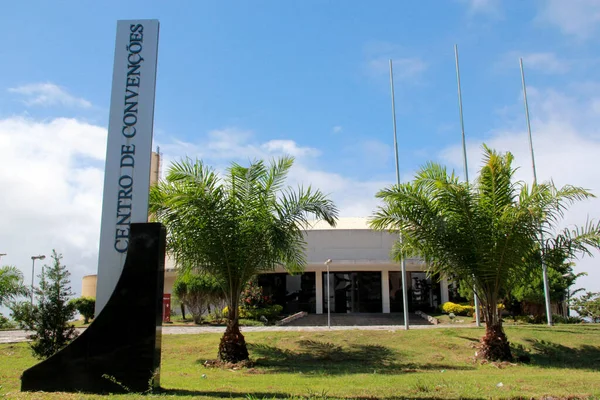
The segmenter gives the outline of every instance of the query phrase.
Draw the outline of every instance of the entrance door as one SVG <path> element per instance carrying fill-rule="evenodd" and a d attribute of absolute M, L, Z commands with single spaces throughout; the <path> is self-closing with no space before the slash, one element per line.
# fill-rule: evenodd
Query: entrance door
<path fill-rule="evenodd" d="M 330 296 L 329 300 L 331 308 L 331 312 L 338 313 L 355 313 L 362 312 L 373 313 L 382 312 L 381 283 L 381 272 L 336 272 L 330 274 L 329 288 Z M 323 305 L 326 313 L 328 305 L 327 296 L 327 273 L 323 273 L 323 282 L 325 287 L 323 291 Z"/>

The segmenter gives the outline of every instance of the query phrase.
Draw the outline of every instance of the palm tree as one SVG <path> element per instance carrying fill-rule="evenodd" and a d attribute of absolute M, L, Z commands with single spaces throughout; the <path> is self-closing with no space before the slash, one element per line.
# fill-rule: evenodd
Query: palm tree
<path fill-rule="evenodd" d="M 165 225 L 168 233 L 167 246 L 181 269 L 199 269 L 215 277 L 223 289 L 228 308 L 228 320 L 226 329 L 219 346 L 219 360 L 235 363 L 249 358 L 244 338 L 239 329 L 239 315 L 238 310 L 240 295 L 246 283 L 260 272 L 271 270 L 282 264 L 289 272 L 301 272 L 305 264 L 305 243 L 302 230 L 308 226 L 309 217 L 327 222 L 335 227 L 338 211 L 334 204 L 321 191 L 301 187 L 296 190 L 283 185 L 294 160 L 290 157 L 283 157 L 267 165 L 262 161 L 254 161 L 246 168 L 234 162 L 222 177 L 198 160 L 194 161 L 188 159 L 172 164 L 169 169 L 165 181 L 152 188 L 150 196 L 150 212 Z"/>
<path fill-rule="evenodd" d="M 0 306 L 6 306 L 8 302 L 15 299 L 20 296 L 24 296 L 29 293 L 23 282 L 23 274 L 19 269 L 13 266 L 2 266 L 0 269 Z"/>
<path fill-rule="evenodd" d="M 583 227 L 557 232 L 556 226 L 570 204 L 594 196 L 584 189 L 568 185 L 557 189 L 552 182 L 531 186 L 514 181 L 513 157 L 511 153 L 500 154 L 483 145 L 484 163 L 473 186 L 461 181 L 452 173 L 448 174 L 446 168 L 434 163 L 428 163 L 417 172 L 414 181 L 384 189 L 376 195 L 384 202 L 371 218 L 371 228 L 399 232 L 402 238 L 394 246 L 393 255 L 397 260 L 402 256 L 420 256 L 427 262 L 429 273 L 438 273 L 450 279 L 464 281 L 474 289 L 482 305 L 486 326 L 486 334 L 482 340 L 481 352 L 484 357 L 491 360 L 510 360 L 512 356 L 496 305 L 510 289 L 512 284 L 523 279 L 536 258 L 541 262 L 540 248 L 551 249 L 547 257 L 565 256 L 571 258 L 583 254 L 591 254 L 589 247 L 600 248 L 600 225 L 587 224 Z M 539 240 L 541 230 L 548 240 L 542 245 Z"/>

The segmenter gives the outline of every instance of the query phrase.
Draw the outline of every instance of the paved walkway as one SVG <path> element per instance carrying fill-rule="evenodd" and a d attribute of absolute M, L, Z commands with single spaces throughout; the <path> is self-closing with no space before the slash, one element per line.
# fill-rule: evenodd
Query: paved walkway
<path fill-rule="evenodd" d="M 242 327 L 242 332 L 271 332 L 304 331 L 352 330 L 386 330 L 391 331 L 404 329 L 402 314 L 363 314 L 359 315 L 345 314 L 331 315 L 331 327 L 327 328 L 327 314 L 319 315 L 312 314 L 306 317 L 297 320 L 286 326 L 258 326 Z M 216 327 L 202 326 L 175 326 L 163 325 L 162 334 L 189 334 L 212 333 L 224 333 L 225 326 Z M 474 324 L 456 325 L 434 325 L 419 317 L 411 314 L 409 318 L 410 329 L 453 328 L 465 328 L 474 327 Z M 27 331 L 19 330 L 11 330 L 9 331 L 0 331 L 0 343 L 14 343 L 27 341 Z M 86 328 L 78 328 L 79 333 Z"/>

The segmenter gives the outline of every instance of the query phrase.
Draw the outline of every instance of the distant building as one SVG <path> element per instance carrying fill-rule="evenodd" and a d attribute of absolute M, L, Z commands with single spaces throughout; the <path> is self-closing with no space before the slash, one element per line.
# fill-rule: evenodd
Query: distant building
<path fill-rule="evenodd" d="M 341 218 L 334 229 L 324 222 L 318 222 L 305 232 L 307 266 L 301 275 L 290 275 L 281 267 L 258 276 L 258 281 L 265 295 L 270 295 L 275 303 L 282 305 L 286 314 L 301 311 L 320 314 L 326 312 L 328 303 L 333 313 L 386 313 L 403 311 L 400 263 L 390 260 L 391 249 L 398 236 L 390 233 L 372 230 L 368 227 L 367 218 Z M 409 306 L 410 311 L 431 309 L 449 300 L 448 281 L 427 278 L 422 259 L 406 259 Z M 173 259 L 168 256 L 165 265 L 164 294 L 171 294 L 176 275 L 176 267 Z M 151 186 L 160 180 L 161 158 L 158 148 L 151 157 Z M 83 276 L 82 287 L 82 296 L 96 297 L 96 275 Z M 327 275 L 325 261 L 329 259 L 329 303 L 327 299 Z"/>
<path fill-rule="evenodd" d="M 327 311 L 327 267 L 324 261 L 331 259 L 329 266 L 329 302 L 332 313 L 380 313 L 403 312 L 400 263 L 390 260 L 390 255 L 394 242 L 398 239 L 397 235 L 369 229 L 366 218 L 341 218 L 334 229 L 324 222 L 317 223 L 305 232 L 305 239 L 307 243 L 307 265 L 303 274 L 294 276 L 287 274 L 283 268 L 259 275 L 258 282 L 266 295 L 271 295 L 275 303 L 282 305 L 286 314 L 301 311 L 320 314 Z M 407 271 L 407 284 L 409 288 L 409 306 L 411 310 L 433 308 L 448 300 L 448 284 L 446 280 L 428 279 L 424 270 L 425 265 L 420 259 L 407 259 L 406 263 Z"/>

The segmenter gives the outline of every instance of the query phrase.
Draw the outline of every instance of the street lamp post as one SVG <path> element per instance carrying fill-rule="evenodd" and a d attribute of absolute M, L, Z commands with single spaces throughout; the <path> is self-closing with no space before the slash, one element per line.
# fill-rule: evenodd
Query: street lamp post
<path fill-rule="evenodd" d="M 0 253 L 0 261 L 2 257 L 8 255 L 5 253 Z"/>
<path fill-rule="evenodd" d="M 326 265 L 327 277 L 327 325 L 329 329 L 330 327 L 330 282 L 329 265 L 332 261 L 333 260 L 329 259 L 324 263 Z"/>
<path fill-rule="evenodd" d="M 568 286 L 566 290 L 566 311 L 567 317 L 570 317 L 570 299 L 572 292 L 571 294 L 570 286 L 574 284 L 574 279 L 577 277 L 571 272 L 569 272 L 562 275 L 565 278 L 569 278 L 573 279 L 571 285 Z"/>
<path fill-rule="evenodd" d="M 35 261 L 36 259 L 43 260 L 44 260 L 46 256 L 44 255 L 39 255 L 37 256 L 31 256 L 32 262 L 32 271 L 31 290 L 31 305 L 33 305 L 34 287 L 34 271 Z"/>

